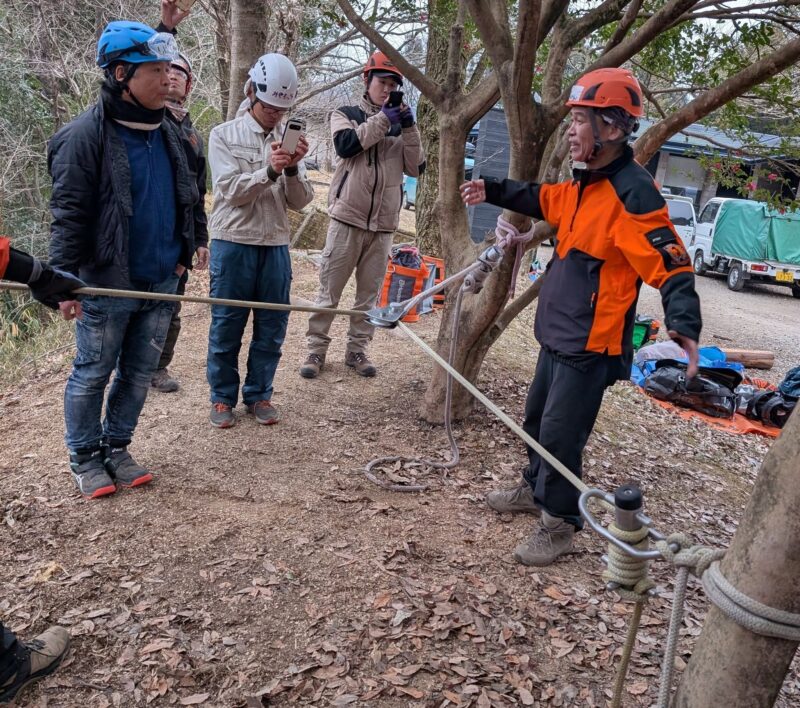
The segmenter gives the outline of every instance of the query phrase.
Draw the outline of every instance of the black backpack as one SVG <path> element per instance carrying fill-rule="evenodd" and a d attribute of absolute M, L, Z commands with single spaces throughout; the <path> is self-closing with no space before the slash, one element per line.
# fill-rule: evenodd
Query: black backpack
<path fill-rule="evenodd" d="M 737 400 L 733 390 L 741 383 L 742 378 L 740 374 L 732 369 L 701 367 L 700 371 L 694 378 L 687 382 L 686 377 L 686 364 L 670 359 L 659 360 L 654 371 L 645 379 L 644 390 L 653 397 L 695 410 L 710 416 L 722 418 L 733 418 L 737 409 Z"/>

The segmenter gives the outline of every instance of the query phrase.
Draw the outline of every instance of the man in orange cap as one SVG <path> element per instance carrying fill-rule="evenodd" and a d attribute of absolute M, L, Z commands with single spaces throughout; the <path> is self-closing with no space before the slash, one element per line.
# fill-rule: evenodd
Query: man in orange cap
<path fill-rule="evenodd" d="M 605 389 L 616 381 L 628 378 L 632 359 L 632 331 L 640 286 L 643 281 L 660 290 L 669 335 L 685 349 L 689 357 L 688 378 L 696 374 L 701 323 L 700 306 L 688 255 L 668 216 L 666 205 L 650 174 L 635 161 L 628 142 L 643 113 L 641 88 L 629 70 L 612 68 L 589 72 L 573 86 L 569 101 L 571 120 L 568 136 L 575 179 L 557 184 L 542 184 L 485 178 L 466 182 L 460 187 L 464 204 L 473 205 L 485 201 L 550 223 L 557 228 L 557 241 L 537 303 L 535 335 L 541 346 L 535 374 L 526 403 L 524 429 L 573 472 L 580 476 L 583 450 L 596 420 Z M 525 565 L 545 566 L 572 549 L 574 532 L 583 526 L 578 508 L 578 491 L 530 447 L 522 484 L 510 490 L 494 491 L 487 496 L 488 505 L 499 512 L 522 512 L 541 515 L 541 524 L 529 540 L 516 548 L 514 558 Z"/>
<path fill-rule="evenodd" d="M 330 187 L 328 203 L 331 220 L 322 257 L 317 305 L 328 308 L 337 308 L 344 287 L 354 271 L 356 275 L 356 291 L 353 309 L 366 311 L 374 307 L 383 281 L 393 233 L 398 225 L 401 205 L 403 173 L 416 178 L 425 167 L 420 135 L 411 108 L 404 103 L 392 105 L 390 94 L 402 87 L 403 77 L 398 68 L 381 52 L 377 50 L 368 60 L 363 73 L 365 92 L 358 105 L 341 107 L 331 113 L 331 131 L 335 150 L 339 159 Z M 345 363 L 361 376 L 374 377 L 376 368 L 367 356 L 367 348 L 375 330 L 365 317 L 351 315 L 346 347 Z M 311 315 L 307 334 L 309 354 L 299 373 L 305 378 L 316 378 L 323 367 L 331 338 L 328 333 L 333 319 L 331 315 L 316 313 Z"/>

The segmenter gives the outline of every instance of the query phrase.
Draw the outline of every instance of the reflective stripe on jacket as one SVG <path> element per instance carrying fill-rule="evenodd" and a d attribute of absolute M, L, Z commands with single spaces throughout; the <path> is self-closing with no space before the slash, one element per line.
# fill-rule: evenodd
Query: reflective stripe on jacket
<path fill-rule="evenodd" d="M 388 119 L 365 95 L 357 106 L 344 106 L 331 113 L 331 131 L 338 160 L 328 196 L 329 215 L 336 220 L 363 230 L 375 232 L 392 232 L 398 227 L 403 189 L 403 173 L 416 178 L 425 164 L 420 135 L 416 125 L 406 128 L 391 126 Z"/>
<path fill-rule="evenodd" d="M 549 222 L 558 229 L 556 244 L 538 300 L 535 324 L 536 339 L 543 345 L 555 352 L 567 355 L 594 353 L 621 355 L 628 361 L 632 355 L 632 332 L 638 296 L 642 281 L 661 291 L 666 328 L 697 340 L 701 329 L 700 307 L 689 257 L 669 218 L 665 202 L 649 173 L 634 161 L 632 150 L 626 146 L 621 156 L 604 168 L 592 171 L 576 171 L 574 180 L 555 184 L 540 184 L 485 178 L 487 199 L 490 203 Z"/>

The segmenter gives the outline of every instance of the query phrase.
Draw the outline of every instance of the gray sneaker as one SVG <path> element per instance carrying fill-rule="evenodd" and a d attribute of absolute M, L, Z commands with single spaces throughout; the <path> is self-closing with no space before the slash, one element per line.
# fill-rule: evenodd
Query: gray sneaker
<path fill-rule="evenodd" d="M 511 489 L 503 490 L 495 490 L 486 495 L 486 499 L 488 506 L 498 512 L 504 512 L 517 513 L 519 512 L 540 515 L 541 511 L 534 501 L 534 495 L 529 483 L 523 480 L 521 484 Z"/>
<path fill-rule="evenodd" d="M 229 428 L 234 426 L 236 422 L 231 406 L 227 404 L 219 402 L 216 402 L 211 405 L 210 419 L 212 426 L 219 428 Z"/>
<path fill-rule="evenodd" d="M 300 368 L 299 372 L 302 378 L 312 379 L 318 376 L 324 365 L 325 359 L 324 355 L 314 353 L 310 353 L 304 363 Z"/>
<path fill-rule="evenodd" d="M 356 372 L 358 374 L 365 377 L 371 377 L 375 376 L 377 371 L 376 368 L 363 352 L 353 352 L 347 351 L 345 359 L 345 363 L 348 367 L 353 368 Z"/>
<path fill-rule="evenodd" d="M 572 551 L 575 527 L 562 519 L 551 515 L 543 510 L 541 524 L 534 534 L 524 543 L 517 546 L 514 552 L 514 557 L 517 562 L 529 566 L 549 566 L 560 556 Z"/>
<path fill-rule="evenodd" d="M 152 481 L 153 475 L 135 461 L 125 447 L 116 448 L 106 447 L 105 467 L 110 476 L 114 478 L 119 486 L 126 488 L 133 488 L 147 484 Z"/>
<path fill-rule="evenodd" d="M 167 367 L 156 371 L 151 380 L 151 387 L 160 392 L 167 393 L 174 392 L 179 390 L 179 382 L 174 378 L 170 376 Z"/>
<path fill-rule="evenodd" d="M 271 402 L 267 400 L 262 400 L 246 406 L 248 412 L 254 415 L 257 422 L 264 425 L 270 425 L 278 423 L 279 419 L 278 413 L 275 407 L 271 405 Z"/>
<path fill-rule="evenodd" d="M 74 453 L 70 455 L 70 466 L 72 476 L 81 494 L 88 499 L 93 499 L 112 494 L 116 491 L 115 483 L 106 470 L 103 462 L 104 458 L 103 451 L 99 450 L 84 454 L 78 454 Z"/>

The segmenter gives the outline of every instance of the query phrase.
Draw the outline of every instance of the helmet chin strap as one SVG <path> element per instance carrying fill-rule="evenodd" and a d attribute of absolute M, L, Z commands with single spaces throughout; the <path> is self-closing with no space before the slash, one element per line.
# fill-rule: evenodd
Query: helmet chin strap
<path fill-rule="evenodd" d="M 574 161 L 573 166 L 577 169 L 586 169 L 588 163 L 596 159 L 603 148 L 610 145 L 623 145 L 627 143 L 629 138 L 627 134 L 615 140 L 602 140 L 600 135 L 596 112 L 593 108 L 588 110 L 590 124 L 593 132 L 594 142 L 592 150 L 584 161 Z"/>

